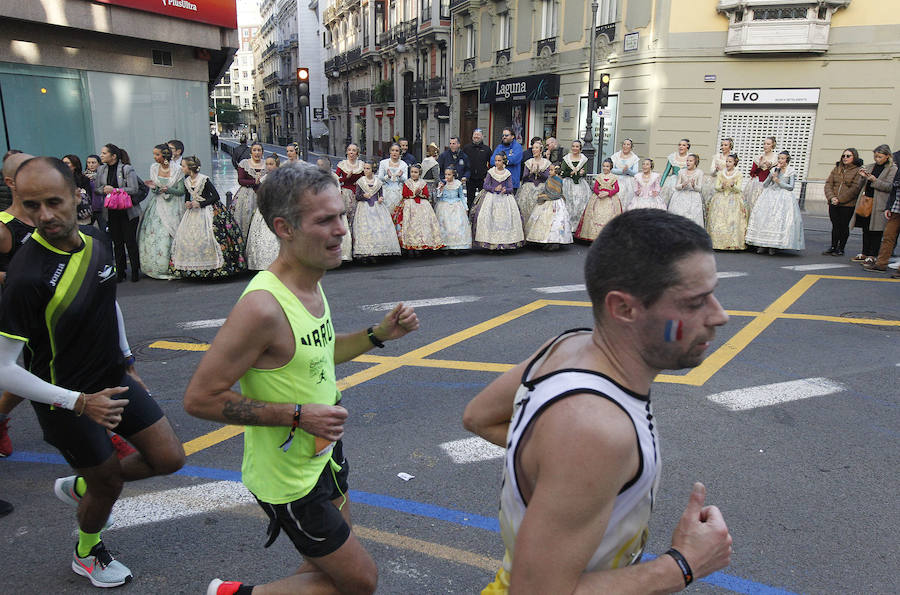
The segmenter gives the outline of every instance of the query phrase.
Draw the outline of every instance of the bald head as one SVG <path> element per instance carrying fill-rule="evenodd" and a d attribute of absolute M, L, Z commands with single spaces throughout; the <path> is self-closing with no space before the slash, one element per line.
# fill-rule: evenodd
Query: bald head
<path fill-rule="evenodd" d="M 34 156 L 26 153 L 16 153 L 11 155 L 10 155 L 4 160 L 2 168 L 2 174 L 4 183 L 14 190 L 15 189 L 14 180 L 15 174 L 19 167 Z"/>

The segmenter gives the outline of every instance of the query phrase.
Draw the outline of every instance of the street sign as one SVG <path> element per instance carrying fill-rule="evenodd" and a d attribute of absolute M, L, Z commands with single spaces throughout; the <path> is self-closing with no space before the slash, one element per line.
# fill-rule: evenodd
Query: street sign
<path fill-rule="evenodd" d="M 324 119 L 324 108 L 313 108 L 313 118 L 317 120 L 321 120 Z"/>

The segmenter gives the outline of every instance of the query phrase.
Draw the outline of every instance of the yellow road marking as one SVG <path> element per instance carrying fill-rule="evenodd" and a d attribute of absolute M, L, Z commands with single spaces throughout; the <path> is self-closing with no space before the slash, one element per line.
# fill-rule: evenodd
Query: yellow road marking
<path fill-rule="evenodd" d="M 149 345 L 150 348 L 172 350 L 189 351 L 193 351 L 197 352 L 206 351 L 209 349 L 209 344 L 205 343 L 192 343 L 184 342 L 162 341 L 157 341 Z"/>
<path fill-rule="evenodd" d="M 409 537 L 365 527 L 354 525 L 353 530 L 360 538 L 397 548 L 418 552 L 428 556 L 462 564 L 493 572 L 500 567 L 502 561 L 471 552 Z"/>
<path fill-rule="evenodd" d="M 210 447 L 243 433 L 243 426 L 228 425 L 186 442 L 183 445 L 186 455 L 190 455 Z"/>
<path fill-rule="evenodd" d="M 888 326 L 900 326 L 900 320 L 867 319 L 865 318 L 852 318 L 818 315 L 785 313 L 776 317 L 782 319 L 789 319 L 819 321 L 841 323 L 862 324 Z"/>

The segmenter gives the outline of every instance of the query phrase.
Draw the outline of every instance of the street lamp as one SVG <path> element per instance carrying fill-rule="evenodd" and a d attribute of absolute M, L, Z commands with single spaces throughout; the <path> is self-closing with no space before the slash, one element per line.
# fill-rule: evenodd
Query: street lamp
<path fill-rule="evenodd" d="M 591 1 L 591 9 L 592 17 L 589 25 L 590 45 L 590 54 L 588 68 L 589 78 L 586 123 L 586 129 L 583 141 L 582 152 L 588 160 L 586 165 L 588 173 L 593 173 L 593 159 L 595 151 L 592 143 L 593 139 L 592 131 L 593 111 L 592 92 L 594 85 L 594 67 L 596 35 L 595 27 L 598 9 L 598 0 Z"/>

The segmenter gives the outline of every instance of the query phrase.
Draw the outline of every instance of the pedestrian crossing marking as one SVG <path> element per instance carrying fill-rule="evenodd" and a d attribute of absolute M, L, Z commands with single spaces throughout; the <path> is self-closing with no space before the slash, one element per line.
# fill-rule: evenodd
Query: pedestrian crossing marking
<path fill-rule="evenodd" d="M 775 405 L 792 401 L 821 396 L 825 396 L 845 391 L 846 387 L 841 384 L 825 378 L 810 378 L 799 380 L 756 386 L 717 393 L 706 397 L 709 401 L 723 406 L 732 411 L 742 411 Z"/>
<path fill-rule="evenodd" d="M 505 454 L 505 449 L 489 442 L 480 437 L 477 436 L 468 438 L 446 442 L 439 445 L 442 450 L 457 464 L 462 464 L 492 460 L 503 458 Z"/>

